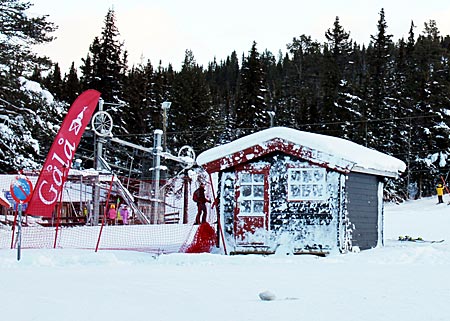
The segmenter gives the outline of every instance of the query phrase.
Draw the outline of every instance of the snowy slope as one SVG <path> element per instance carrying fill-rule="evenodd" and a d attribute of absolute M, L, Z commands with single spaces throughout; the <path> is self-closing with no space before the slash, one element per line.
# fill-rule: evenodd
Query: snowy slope
<path fill-rule="evenodd" d="M 69 321 L 90 320 L 159 320 L 226 321 L 235 320 L 258 321 L 293 320 L 400 321 L 449 320 L 450 316 L 450 245 L 450 205 L 436 205 L 435 197 L 398 205 L 387 204 L 385 208 L 385 246 L 364 252 L 318 258 L 313 256 L 226 256 L 210 254 L 173 254 L 156 257 L 148 254 L 133 252 L 66 250 L 27 250 L 22 252 L 22 259 L 17 262 L 15 250 L 0 250 L 0 288 L 1 320 Z M 408 235 L 432 240 L 445 239 L 444 243 L 414 243 L 397 241 L 398 235 Z M 267 290 L 277 296 L 275 301 L 261 301 L 258 294 Z"/>

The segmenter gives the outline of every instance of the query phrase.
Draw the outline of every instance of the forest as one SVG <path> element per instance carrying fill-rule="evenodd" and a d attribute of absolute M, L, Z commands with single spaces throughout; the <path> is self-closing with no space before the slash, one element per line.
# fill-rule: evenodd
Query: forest
<path fill-rule="evenodd" d="M 240 57 L 231 49 L 226 60 L 209 62 L 207 66 L 198 65 L 193 52 L 186 48 L 184 62 L 179 70 L 150 61 L 130 66 L 116 22 L 116 12 L 110 8 L 106 14 L 101 34 L 93 39 L 80 66 L 72 65 L 69 71 L 62 71 L 57 63 L 33 53 L 33 45 L 51 42 L 56 26 L 45 16 L 28 18 L 26 12 L 33 4 L 19 0 L 0 0 L 0 165 L 0 173 L 12 173 L 25 169 L 39 171 L 67 110 L 79 94 L 87 89 L 99 90 L 114 121 L 114 135 L 124 140 L 147 147 L 153 146 L 153 130 L 166 128 L 164 148 L 175 155 L 183 145 L 191 145 L 197 153 L 271 126 L 279 126 L 344 138 L 404 160 L 408 168 L 397 181 L 387 183 L 387 197 L 393 199 L 417 198 L 434 194 L 436 184 L 448 175 L 450 103 L 450 36 L 441 35 L 435 20 L 429 20 L 421 29 L 411 21 L 408 38 L 395 40 L 389 33 L 384 9 L 380 10 L 376 30 L 367 46 L 354 42 L 338 17 L 324 28 L 326 42 L 321 43 L 302 33 L 286 45 L 286 53 L 273 53 L 267 49 L 262 51 L 254 40 L 248 52 Z M 106 157 L 118 174 L 148 179 L 152 156 L 105 142 Z M 91 167 L 96 144 L 93 132 L 87 129 L 76 153 L 86 168 Z M 165 101 L 172 102 L 168 114 L 164 118 L 161 105 Z M 39 84 L 41 91 L 32 90 L 24 83 Z M 42 91 L 51 94 L 50 100 Z"/>

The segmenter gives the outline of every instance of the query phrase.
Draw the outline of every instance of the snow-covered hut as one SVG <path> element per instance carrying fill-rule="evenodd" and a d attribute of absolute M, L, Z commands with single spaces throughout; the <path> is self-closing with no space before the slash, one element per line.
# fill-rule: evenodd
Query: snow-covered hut
<path fill-rule="evenodd" d="M 220 222 L 224 233 L 223 241 L 229 253 L 272 253 L 276 252 L 297 253 L 325 253 L 338 250 L 343 251 L 372 248 L 383 244 L 383 189 L 385 178 L 395 178 L 406 168 L 405 163 L 393 157 L 340 138 L 310 133 L 282 127 L 273 127 L 208 150 L 200 154 L 197 159 L 197 164 L 203 167 L 210 175 L 217 198 Z"/>

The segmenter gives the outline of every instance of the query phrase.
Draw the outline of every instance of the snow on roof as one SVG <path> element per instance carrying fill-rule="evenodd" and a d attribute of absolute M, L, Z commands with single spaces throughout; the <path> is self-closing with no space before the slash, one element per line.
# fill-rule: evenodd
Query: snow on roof
<path fill-rule="evenodd" d="M 203 165 L 212 162 L 256 145 L 261 145 L 268 141 L 278 138 L 286 140 L 295 144 L 325 153 L 346 160 L 355 164 L 352 170 L 356 171 L 377 173 L 381 172 L 392 173 L 386 176 L 395 176 L 407 168 L 404 162 L 396 158 L 372 149 L 368 148 L 347 140 L 335 137 L 306 132 L 284 127 L 273 127 L 241 138 L 234 141 L 208 150 L 200 154 L 197 158 L 197 165 Z"/>

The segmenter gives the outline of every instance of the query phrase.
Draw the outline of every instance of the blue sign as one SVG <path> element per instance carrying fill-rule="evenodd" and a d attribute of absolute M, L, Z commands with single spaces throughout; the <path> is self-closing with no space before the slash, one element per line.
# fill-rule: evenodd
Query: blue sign
<path fill-rule="evenodd" d="M 6 198 L 9 202 L 14 210 L 17 211 L 18 209 L 18 204 L 14 199 L 9 191 L 5 191 L 4 194 Z M 22 210 L 26 210 L 28 206 L 28 203 L 24 203 L 23 205 L 22 203 Z"/>
<path fill-rule="evenodd" d="M 21 204 L 25 203 L 29 201 L 32 195 L 33 189 L 32 185 L 29 179 L 22 177 L 18 176 L 15 181 L 12 182 L 10 186 L 10 191 L 13 198 L 16 202 Z"/>
<path fill-rule="evenodd" d="M 9 202 L 10 204 L 14 204 L 15 202 L 10 192 L 8 191 L 4 191 L 4 194 L 6 198 Z"/>

